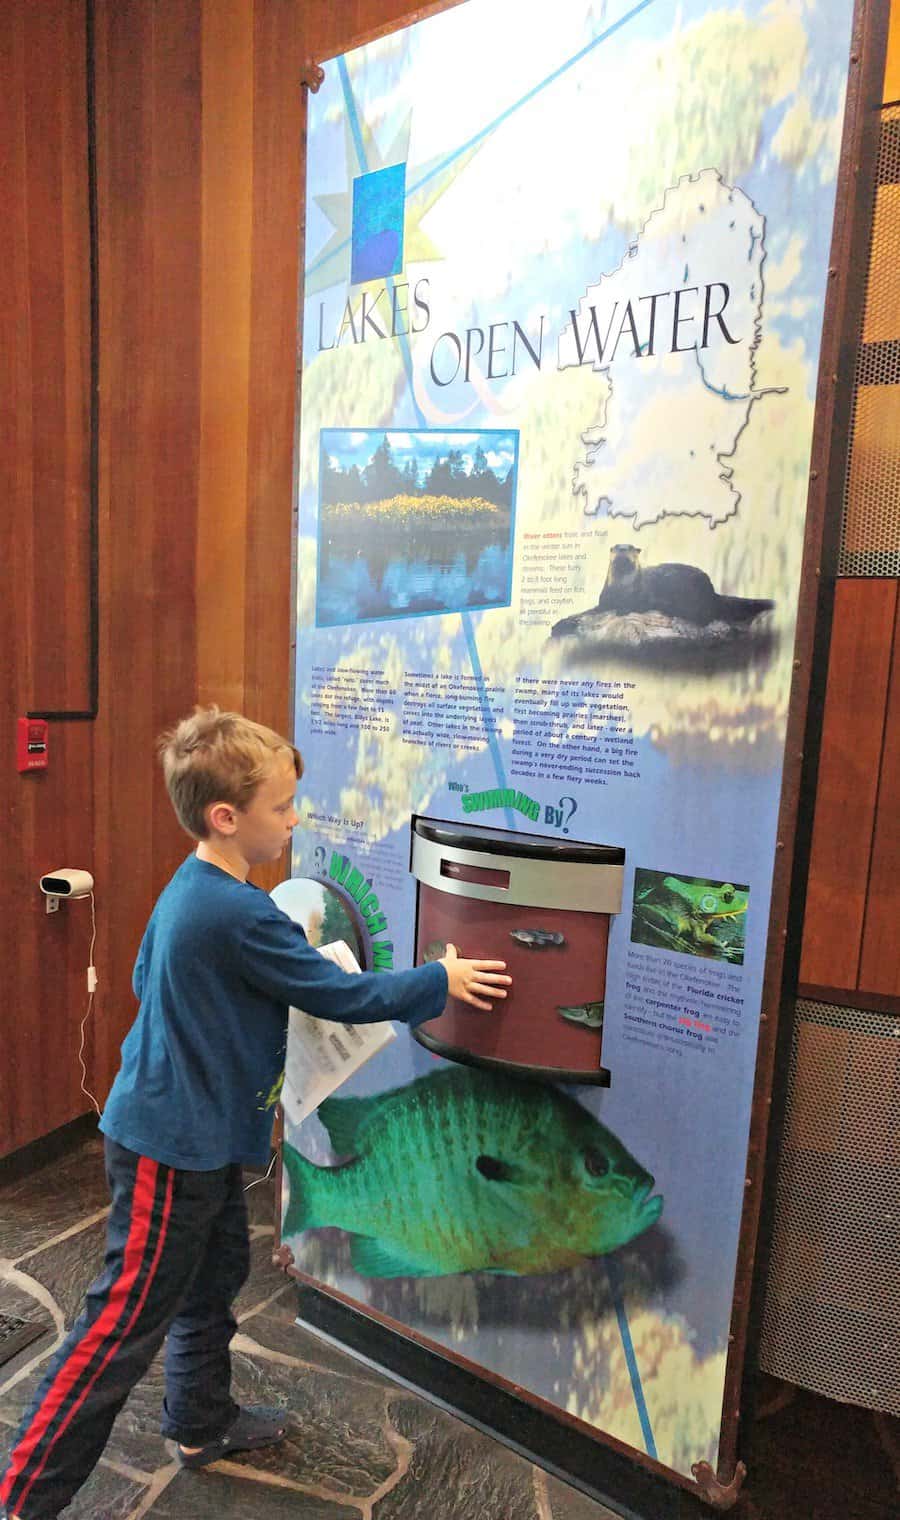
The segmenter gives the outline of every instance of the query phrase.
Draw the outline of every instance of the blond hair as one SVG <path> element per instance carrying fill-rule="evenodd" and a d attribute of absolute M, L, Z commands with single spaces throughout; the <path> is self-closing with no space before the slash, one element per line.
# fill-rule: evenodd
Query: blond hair
<path fill-rule="evenodd" d="M 247 808 L 260 784 L 267 778 L 278 755 L 291 758 L 298 779 L 304 774 L 301 754 L 288 740 L 266 727 L 234 712 L 224 712 L 213 705 L 201 707 L 159 738 L 158 745 L 167 789 L 181 826 L 197 840 L 209 835 L 204 811 L 211 803 L 225 801 L 242 811 Z"/>

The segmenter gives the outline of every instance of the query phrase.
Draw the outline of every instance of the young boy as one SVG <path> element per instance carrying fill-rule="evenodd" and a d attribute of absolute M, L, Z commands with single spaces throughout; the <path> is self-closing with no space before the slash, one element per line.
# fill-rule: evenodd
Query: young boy
<path fill-rule="evenodd" d="M 273 1119 L 269 1099 L 283 1067 L 289 1004 L 329 1019 L 358 1023 L 394 1019 L 413 1026 L 442 1012 L 448 993 L 486 1011 L 510 982 L 503 962 L 462 960 L 450 946 L 445 959 L 404 972 L 347 974 L 310 948 L 302 930 L 246 879 L 251 868 L 280 858 L 296 823 L 295 789 L 303 768 L 299 752 L 277 734 L 240 716 L 210 707 L 184 720 L 160 742 L 166 784 L 180 823 L 198 843 L 156 902 L 139 951 L 132 981 L 141 1007 L 122 1048 L 122 1062 L 101 1118 L 112 1202 L 104 1270 L 88 1291 L 82 1314 L 55 1356 L 19 1431 L 0 1488 L 0 1504 L 12 1520 L 45 1520 L 63 1510 L 97 1463 L 121 1406 L 167 1336 L 162 1430 L 183 1466 L 200 1467 L 229 1453 L 279 1440 L 285 1431 L 284 1410 L 239 1407 L 230 1396 L 230 1344 L 236 1325 L 231 1306 L 249 1271 L 248 1230 L 241 1167 L 268 1164 Z"/>

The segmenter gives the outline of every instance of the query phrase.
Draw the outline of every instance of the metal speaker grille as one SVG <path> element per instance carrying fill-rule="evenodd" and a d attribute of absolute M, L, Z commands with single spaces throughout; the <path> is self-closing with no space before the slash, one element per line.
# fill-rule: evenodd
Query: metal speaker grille
<path fill-rule="evenodd" d="M 840 1401 L 900 1416 L 900 1017 L 799 1000 L 796 1011 L 784 1137 L 778 1164 L 775 1226 L 768 1276 L 759 1363 L 770 1374 Z"/>
<path fill-rule="evenodd" d="M 850 428 L 850 453 L 844 491 L 842 533 L 838 575 L 862 577 L 894 577 L 900 575 L 900 106 L 891 106 L 882 112 L 874 219 L 870 249 L 865 312 L 858 354 Z"/>

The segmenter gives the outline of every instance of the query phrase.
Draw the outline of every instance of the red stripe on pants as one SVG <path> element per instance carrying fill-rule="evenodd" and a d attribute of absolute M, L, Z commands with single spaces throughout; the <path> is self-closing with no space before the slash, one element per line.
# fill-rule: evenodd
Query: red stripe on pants
<path fill-rule="evenodd" d="M 142 1156 L 138 1163 L 132 1203 L 132 1213 L 121 1273 L 110 1289 L 106 1305 L 57 1374 L 34 1418 L 28 1432 L 12 1455 L 8 1472 L 0 1493 L 0 1500 L 7 1503 L 13 1487 L 22 1477 L 33 1454 L 80 1377 L 109 1336 L 116 1335 L 105 1356 L 53 1437 L 25 1488 L 16 1499 L 17 1508 L 21 1506 L 44 1467 L 55 1443 L 64 1432 L 91 1389 L 131 1329 L 143 1307 L 158 1264 L 165 1238 L 171 1205 L 173 1174 L 168 1172 L 163 1215 L 156 1250 L 138 1303 L 124 1328 L 116 1333 L 143 1264 L 150 1231 L 159 1164 Z"/>

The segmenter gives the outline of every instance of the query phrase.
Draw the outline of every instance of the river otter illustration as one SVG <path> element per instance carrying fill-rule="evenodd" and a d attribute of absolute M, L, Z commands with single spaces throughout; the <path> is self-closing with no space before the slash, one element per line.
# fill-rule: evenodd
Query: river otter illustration
<path fill-rule="evenodd" d="M 639 564 L 640 548 L 627 544 L 618 544 L 611 547 L 608 574 L 597 603 L 596 611 L 621 615 L 632 613 L 655 612 L 701 626 L 718 621 L 733 625 L 750 623 L 756 616 L 773 608 L 774 603 L 769 599 L 748 598 L 717 593 L 708 575 L 698 567 L 677 563 L 668 563 L 644 568 Z"/>

